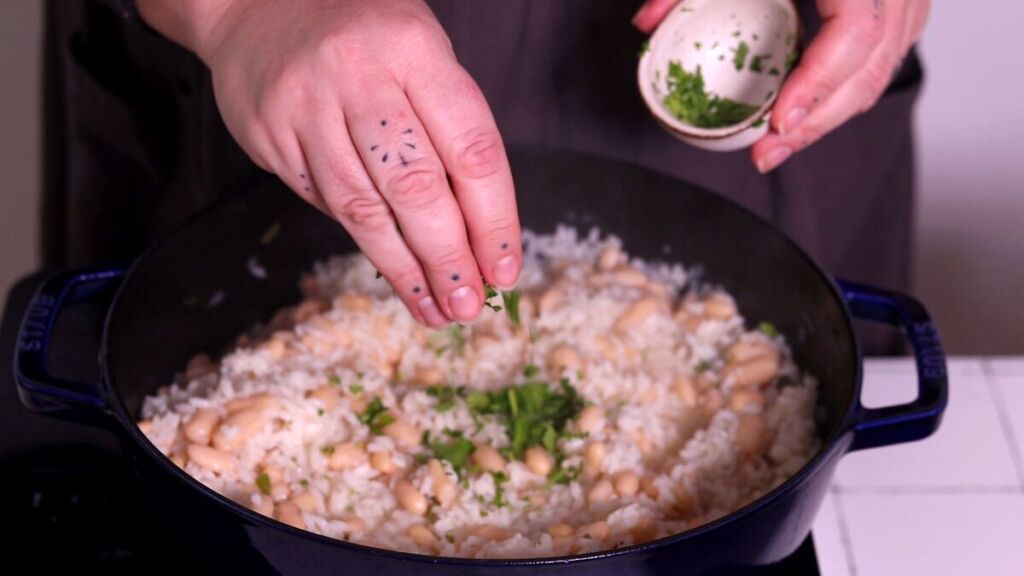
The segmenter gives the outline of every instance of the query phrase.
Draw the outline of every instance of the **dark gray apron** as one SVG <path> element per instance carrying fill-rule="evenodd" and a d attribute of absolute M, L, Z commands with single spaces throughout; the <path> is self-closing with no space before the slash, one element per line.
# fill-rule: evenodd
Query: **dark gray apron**
<path fill-rule="evenodd" d="M 619 0 L 434 0 L 430 2 L 452 40 L 459 58 L 485 92 L 506 141 L 574 149 L 626 160 L 683 178 L 738 201 L 780 226 L 834 275 L 904 291 L 909 283 L 913 198 L 913 161 L 911 111 L 921 83 L 921 68 L 912 53 L 877 106 L 853 120 L 765 177 L 756 172 L 746 151 L 723 154 L 700 151 L 679 142 L 657 127 L 639 98 L 635 82 L 636 54 L 644 38 L 629 22 L 639 3 Z M 266 176 L 250 162 L 227 132 L 215 106 L 209 73 L 195 57 L 136 22 L 128 21 L 101 3 L 52 0 L 46 5 L 44 254 L 47 265 L 80 265 L 132 257 L 218 196 L 242 192 Z M 820 26 L 810 2 L 800 2 L 808 37 Z M 866 347 L 873 352 L 892 351 L 892 338 L 871 334 Z"/>

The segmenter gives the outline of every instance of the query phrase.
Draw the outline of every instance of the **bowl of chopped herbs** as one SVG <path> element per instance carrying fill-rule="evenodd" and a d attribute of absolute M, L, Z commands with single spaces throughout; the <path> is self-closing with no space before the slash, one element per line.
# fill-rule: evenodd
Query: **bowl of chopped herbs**
<path fill-rule="evenodd" d="M 718 151 L 732 151 L 752 145 L 767 132 L 769 115 L 785 77 L 796 61 L 799 20 L 793 0 L 683 0 L 670 13 L 643 46 L 638 67 L 638 83 L 642 97 L 655 118 L 663 127 L 678 138 L 697 147 Z"/>

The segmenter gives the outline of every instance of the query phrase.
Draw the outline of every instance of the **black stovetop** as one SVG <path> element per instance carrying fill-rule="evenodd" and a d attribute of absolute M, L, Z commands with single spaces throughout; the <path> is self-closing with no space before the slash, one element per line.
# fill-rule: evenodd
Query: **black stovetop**
<path fill-rule="evenodd" d="M 14 575 L 31 574 L 100 573 L 108 576 L 150 574 L 196 574 L 194 567 L 184 565 L 159 524 L 159 519 L 148 516 L 140 500 L 130 467 L 113 434 L 103 430 L 35 415 L 22 407 L 14 388 L 9 351 L 13 350 L 13 335 L 8 321 L 0 335 L 0 451 L 0 513 L 9 529 L 0 540 L 0 573 Z M 811 536 L 797 552 L 778 565 L 764 568 L 756 574 L 796 576 L 820 574 Z M 95 368 L 96 349 L 76 349 L 77 362 L 63 359 L 61 364 L 79 366 L 78 378 L 99 377 Z M 9 307 L 30 296 L 17 289 L 10 295 Z"/>

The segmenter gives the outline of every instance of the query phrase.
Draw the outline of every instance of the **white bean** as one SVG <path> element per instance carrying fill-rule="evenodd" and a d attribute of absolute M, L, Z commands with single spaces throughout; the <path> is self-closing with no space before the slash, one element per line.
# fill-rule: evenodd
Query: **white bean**
<path fill-rule="evenodd" d="M 671 491 L 674 497 L 673 506 L 680 514 L 686 515 L 695 511 L 697 507 L 697 501 L 693 494 L 682 484 L 676 484 Z"/>
<path fill-rule="evenodd" d="M 685 407 L 692 408 L 697 405 L 697 393 L 693 383 L 692 379 L 685 375 L 681 374 L 676 377 L 674 384 L 674 390 L 677 396 Z"/>
<path fill-rule="evenodd" d="M 764 406 L 764 397 L 762 393 L 755 389 L 737 387 L 732 390 L 730 395 L 729 402 L 730 409 L 736 412 L 744 412 L 751 408 L 760 409 Z"/>
<path fill-rule="evenodd" d="M 411 540 L 419 547 L 432 550 L 438 545 L 438 540 L 434 533 L 427 527 L 421 524 L 414 524 L 408 528 L 407 533 Z"/>
<path fill-rule="evenodd" d="M 592 503 L 609 501 L 615 498 L 616 494 L 612 482 L 605 478 L 603 478 L 593 485 L 587 494 L 588 501 Z"/>
<path fill-rule="evenodd" d="M 311 513 L 316 510 L 318 503 L 316 496 L 310 492 L 301 492 L 291 498 L 291 501 L 303 511 Z"/>
<path fill-rule="evenodd" d="M 269 497 L 263 496 L 259 496 L 257 500 L 253 501 L 250 505 L 250 509 L 260 514 L 272 517 L 274 510 L 274 502 Z"/>
<path fill-rule="evenodd" d="M 306 299 L 296 306 L 292 314 L 293 321 L 299 323 L 307 321 L 312 317 L 326 309 L 326 303 L 317 299 Z"/>
<path fill-rule="evenodd" d="M 707 297 L 704 302 L 704 311 L 705 315 L 711 318 L 719 320 L 725 320 L 731 318 L 737 314 L 737 308 L 735 302 L 732 297 L 727 294 L 720 292 L 715 292 Z"/>
<path fill-rule="evenodd" d="M 630 266 L 625 266 L 615 271 L 612 275 L 613 279 L 617 284 L 627 287 L 632 287 L 637 288 L 646 286 L 648 283 L 648 276 L 639 270 Z"/>
<path fill-rule="evenodd" d="M 754 339 L 746 338 L 740 340 L 730 347 L 725 356 L 730 363 L 741 363 L 758 357 L 767 356 L 776 356 L 779 352 L 769 343 L 759 339 Z"/>
<path fill-rule="evenodd" d="M 640 479 L 639 486 L 641 491 L 651 499 L 657 499 L 660 494 L 660 491 L 651 478 L 647 476 L 645 476 Z"/>
<path fill-rule="evenodd" d="M 524 456 L 524 461 L 527 467 L 534 473 L 545 477 L 552 471 L 554 463 L 553 459 L 549 453 L 543 447 L 537 446 L 526 449 Z"/>
<path fill-rule="evenodd" d="M 213 445 L 220 450 L 232 451 L 236 449 L 257 432 L 261 428 L 263 421 L 261 411 L 257 409 L 239 410 L 227 417 L 213 435 Z"/>
<path fill-rule="evenodd" d="M 610 533 L 610 525 L 605 521 L 601 520 L 582 526 L 579 530 L 579 535 L 582 537 L 602 541 L 607 538 Z"/>
<path fill-rule="evenodd" d="M 578 430 L 592 436 L 602 431 L 605 426 L 605 417 L 603 408 L 595 405 L 584 407 L 577 418 L 576 425 Z"/>
<path fill-rule="evenodd" d="M 455 499 L 457 494 L 455 485 L 445 472 L 442 464 L 436 459 L 431 459 L 428 464 L 429 471 L 431 475 L 433 487 L 434 495 L 442 507 L 448 507 Z"/>
<path fill-rule="evenodd" d="M 402 507 L 409 512 L 419 515 L 425 514 L 429 508 L 427 498 L 412 484 L 408 480 L 401 478 L 396 481 L 394 491 L 396 498 Z"/>
<path fill-rule="evenodd" d="M 420 444 L 422 440 L 422 433 L 415 427 L 400 420 L 396 420 L 383 428 L 383 433 L 400 445 L 407 447 L 414 447 Z"/>
<path fill-rule="evenodd" d="M 582 368 L 582 360 L 578 352 L 573 347 L 563 344 L 555 347 L 550 354 L 548 360 L 548 368 L 549 372 L 553 377 L 557 378 L 567 373 L 574 373 Z"/>
<path fill-rule="evenodd" d="M 614 329 L 619 332 L 624 332 L 637 327 L 644 323 L 647 319 L 657 311 L 659 304 L 655 298 L 646 297 L 634 302 L 623 312 L 619 316 L 614 323 Z"/>
<path fill-rule="evenodd" d="M 607 446 L 602 442 L 592 442 L 587 445 L 584 454 L 584 473 L 588 476 L 596 475 L 600 470 L 607 453 Z"/>
<path fill-rule="evenodd" d="M 197 444 L 188 444 L 187 451 L 188 459 L 200 466 L 219 474 L 232 469 L 235 465 L 232 456 L 228 453 L 205 445 Z"/>
<path fill-rule="evenodd" d="M 738 364 L 732 364 L 726 367 L 722 374 L 724 380 L 731 378 L 734 386 L 747 387 L 765 387 L 775 379 L 780 369 L 780 361 L 777 355 L 770 356 L 760 356 Z"/>
<path fill-rule="evenodd" d="M 332 410 L 337 404 L 340 398 L 340 391 L 337 386 L 331 385 L 323 385 L 313 390 L 309 393 L 309 397 L 320 401 L 323 405 L 325 410 Z"/>
<path fill-rule="evenodd" d="M 634 526 L 631 530 L 633 536 L 634 544 L 642 544 L 654 540 L 657 535 L 657 525 L 653 518 L 641 518 Z"/>
<path fill-rule="evenodd" d="M 371 298 L 363 294 L 351 293 L 344 293 L 335 298 L 335 305 L 345 310 L 352 312 L 369 312 L 372 308 L 373 302 Z"/>
<path fill-rule="evenodd" d="M 369 455 L 369 460 L 372 467 L 382 474 L 392 474 L 400 469 L 394 461 L 390 452 L 385 451 L 383 452 L 376 452 Z"/>
<path fill-rule="evenodd" d="M 284 523 L 300 529 L 306 529 L 306 523 L 299 507 L 295 504 L 287 501 L 277 503 L 275 510 L 275 515 L 276 519 Z"/>
<path fill-rule="evenodd" d="M 640 483 L 638 475 L 634 472 L 630 471 L 620 471 L 613 476 L 612 481 L 616 492 L 621 496 L 633 496 L 638 492 Z"/>
<path fill-rule="evenodd" d="M 506 467 L 506 461 L 497 450 L 490 446 L 482 445 L 477 447 L 472 456 L 474 462 L 485 472 L 495 472 L 504 471 Z"/>
<path fill-rule="evenodd" d="M 229 414 L 243 410 L 256 409 L 262 411 L 272 409 L 280 406 L 280 400 L 277 398 L 267 393 L 260 393 L 249 396 L 237 398 L 230 401 L 226 404 L 226 409 Z"/>
<path fill-rule="evenodd" d="M 559 523 L 549 526 L 548 533 L 553 537 L 560 537 L 569 536 L 575 533 L 575 529 L 570 524 L 564 523 Z"/>
<path fill-rule="evenodd" d="M 219 422 L 220 417 L 217 411 L 211 408 L 199 408 L 184 426 L 184 435 L 190 442 L 198 444 L 209 444 L 213 432 Z"/>
<path fill-rule="evenodd" d="M 351 442 L 345 442 L 335 446 L 333 451 L 330 455 L 328 461 L 328 467 L 332 470 L 341 470 L 355 467 L 367 462 L 367 454 L 364 448 L 358 444 Z"/>
<path fill-rule="evenodd" d="M 419 368 L 416 372 L 412 380 L 415 383 L 422 386 L 435 386 L 441 384 L 445 381 L 445 373 L 439 368 L 435 366 L 425 366 Z"/>
<path fill-rule="evenodd" d="M 194 356 L 188 361 L 185 372 L 186 379 L 190 381 L 217 371 L 218 367 L 212 360 L 209 355 L 200 353 Z"/>
<path fill-rule="evenodd" d="M 541 296 L 538 303 L 539 308 L 542 313 L 551 311 L 559 307 L 564 299 L 562 288 L 554 286 L 545 291 Z"/>
<path fill-rule="evenodd" d="M 514 535 L 514 532 L 508 529 L 492 525 L 479 525 L 474 530 L 474 535 L 491 540 L 500 541 L 506 540 Z"/>

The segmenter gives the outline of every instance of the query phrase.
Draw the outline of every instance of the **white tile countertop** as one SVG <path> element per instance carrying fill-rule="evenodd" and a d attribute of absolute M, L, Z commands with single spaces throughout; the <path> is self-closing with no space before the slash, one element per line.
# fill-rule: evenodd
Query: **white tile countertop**
<path fill-rule="evenodd" d="M 950 395 L 944 419 L 937 433 L 923 441 L 856 452 L 844 457 L 812 531 L 823 576 L 870 576 L 927 574 L 931 576 L 978 575 L 995 576 L 1024 574 L 1024 357 L 1020 358 L 950 358 L 949 363 Z M 871 359 L 866 361 L 863 402 L 870 407 L 909 402 L 916 394 L 916 373 L 911 359 Z"/>

